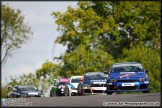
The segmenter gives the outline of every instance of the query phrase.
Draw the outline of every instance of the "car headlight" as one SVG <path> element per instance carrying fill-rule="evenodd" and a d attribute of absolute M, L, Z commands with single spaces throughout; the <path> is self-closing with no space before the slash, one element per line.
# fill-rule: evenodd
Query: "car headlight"
<path fill-rule="evenodd" d="M 90 87 L 92 85 L 87 84 L 83 85 L 86 87 Z"/>
<path fill-rule="evenodd" d="M 117 80 L 115 79 L 110 79 L 109 82 L 117 82 Z"/>
<path fill-rule="evenodd" d="M 57 88 L 61 89 L 63 87 L 60 86 Z"/>
<path fill-rule="evenodd" d="M 139 81 L 141 82 L 146 81 L 146 78 L 140 78 Z"/>

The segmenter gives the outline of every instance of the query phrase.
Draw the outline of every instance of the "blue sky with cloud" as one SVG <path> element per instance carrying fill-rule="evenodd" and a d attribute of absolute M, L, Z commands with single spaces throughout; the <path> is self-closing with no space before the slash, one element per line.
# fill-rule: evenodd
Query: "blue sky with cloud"
<path fill-rule="evenodd" d="M 23 74 L 23 73 L 27 74 L 31 72 L 35 74 L 36 69 L 41 68 L 42 63 L 44 63 L 47 59 L 51 61 L 52 61 L 52 56 L 51 54 L 53 46 L 54 41 L 59 34 L 60 33 L 56 30 L 57 26 L 54 19 L 51 15 L 52 12 L 57 11 L 61 12 L 65 12 L 68 6 L 70 5 L 74 8 L 77 8 L 77 1 L 66 1 L 44 2 L 31 2 L 17 1 L 9 2 L 5 1 L 7 2 L 2 2 L 2 4 L 6 4 L 9 3 L 9 6 L 14 9 L 20 9 L 22 13 L 22 15 L 25 15 L 25 23 L 29 22 L 28 23 L 28 26 L 31 26 L 31 29 L 34 33 L 33 38 L 30 42 L 30 43 L 23 45 L 21 49 L 16 51 L 18 53 L 14 53 L 12 57 L 8 59 L 6 64 L 1 69 L 2 82 L 3 84 L 6 78 L 9 80 L 10 79 L 10 75 L 15 76 L 19 76 Z M 55 51 L 55 56 L 59 56 L 60 54 L 65 52 L 66 48 L 66 46 L 62 46 L 61 44 L 56 44 Z"/>

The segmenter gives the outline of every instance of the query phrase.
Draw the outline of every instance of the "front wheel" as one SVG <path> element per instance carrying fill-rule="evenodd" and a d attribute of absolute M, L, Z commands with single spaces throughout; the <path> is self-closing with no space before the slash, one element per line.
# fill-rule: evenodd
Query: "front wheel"
<path fill-rule="evenodd" d="M 109 92 L 107 87 L 107 92 L 106 90 L 107 95 L 112 95 L 112 92 Z"/>
<path fill-rule="evenodd" d="M 79 85 L 78 88 L 78 95 L 83 95 L 82 85 Z"/>
<path fill-rule="evenodd" d="M 107 95 L 112 95 L 112 92 L 108 92 L 107 90 Z"/>
<path fill-rule="evenodd" d="M 54 95 L 55 94 L 51 93 L 50 97 L 54 97 Z"/>
<path fill-rule="evenodd" d="M 60 96 L 60 95 L 59 91 L 56 91 L 56 96 Z"/>
<path fill-rule="evenodd" d="M 65 96 L 69 96 L 69 90 L 68 86 L 65 86 L 64 92 Z"/>

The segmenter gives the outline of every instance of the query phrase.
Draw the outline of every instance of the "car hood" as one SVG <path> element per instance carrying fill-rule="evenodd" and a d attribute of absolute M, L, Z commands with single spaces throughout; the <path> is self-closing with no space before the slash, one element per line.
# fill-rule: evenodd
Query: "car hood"
<path fill-rule="evenodd" d="M 143 72 L 117 72 L 113 73 L 110 73 L 109 77 L 110 75 L 110 78 L 119 79 L 129 79 L 127 78 L 132 79 L 137 79 L 146 77 L 145 73 Z"/>
<path fill-rule="evenodd" d="M 79 83 L 72 83 L 69 85 L 73 88 L 77 88 Z"/>
<path fill-rule="evenodd" d="M 98 83 L 102 84 L 106 84 L 106 81 L 108 80 L 104 79 L 98 79 L 96 80 L 84 80 L 84 83 L 82 84 L 100 84 Z"/>
<path fill-rule="evenodd" d="M 31 95 L 39 95 L 43 93 L 39 91 L 38 91 L 28 91 L 28 94 Z"/>

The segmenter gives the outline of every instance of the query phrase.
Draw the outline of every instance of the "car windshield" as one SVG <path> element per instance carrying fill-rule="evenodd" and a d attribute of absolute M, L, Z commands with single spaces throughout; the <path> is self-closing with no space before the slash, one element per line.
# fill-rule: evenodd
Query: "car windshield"
<path fill-rule="evenodd" d="M 38 91 L 38 89 L 34 87 L 21 87 L 18 89 L 22 90 L 29 91 Z"/>
<path fill-rule="evenodd" d="M 111 69 L 111 72 L 144 72 L 144 68 L 143 70 L 142 66 L 124 66 L 120 67 L 115 67 Z"/>
<path fill-rule="evenodd" d="M 64 85 L 68 82 L 60 82 L 59 85 Z"/>
<path fill-rule="evenodd" d="M 80 82 L 80 78 L 74 78 L 76 79 L 72 79 L 71 82 L 72 83 L 79 83 Z"/>
<path fill-rule="evenodd" d="M 88 74 L 90 75 L 85 75 L 84 79 L 87 80 L 94 80 L 101 79 L 105 79 L 105 74 Z"/>

